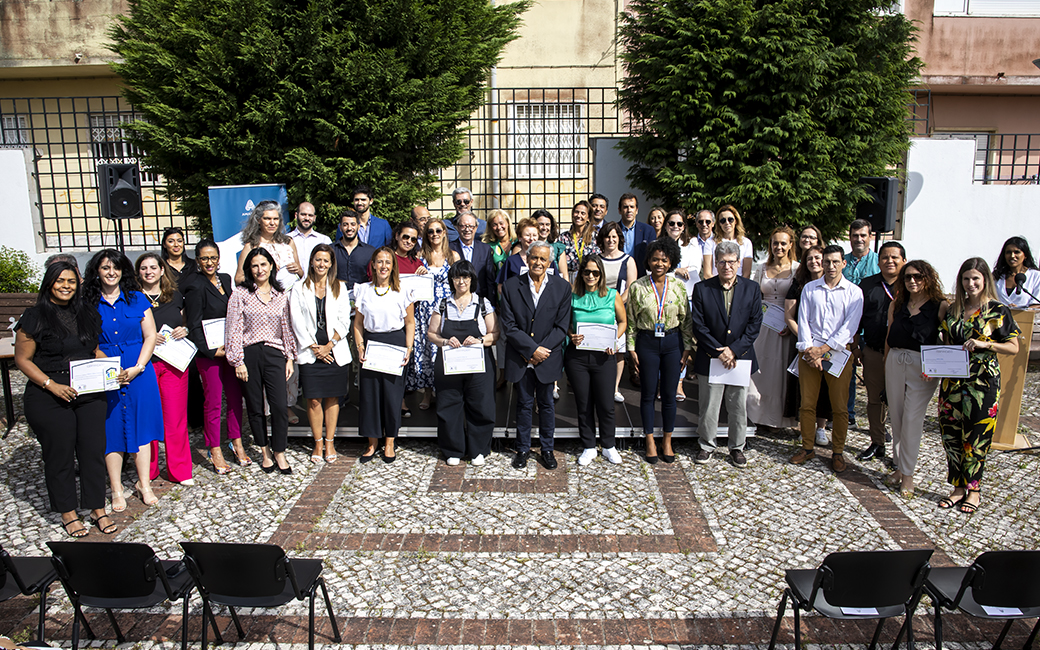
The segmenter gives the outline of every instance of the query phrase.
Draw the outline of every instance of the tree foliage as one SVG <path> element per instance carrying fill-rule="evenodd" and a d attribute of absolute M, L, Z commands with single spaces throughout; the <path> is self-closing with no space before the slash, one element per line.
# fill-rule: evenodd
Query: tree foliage
<path fill-rule="evenodd" d="M 814 223 L 830 238 L 845 230 L 863 193 L 859 177 L 886 175 L 886 169 L 900 162 L 909 145 L 908 90 L 922 63 L 913 55 L 914 26 L 900 13 L 887 13 L 889 1 L 874 0 L 633 0 L 622 20 L 623 60 L 627 74 L 618 101 L 631 118 L 636 134 L 619 145 L 624 156 L 633 163 L 628 177 L 649 196 L 693 210 L 732 203 L 742 211 L 749 234 L 762 235 L 781 222 L 796 226 Z"/>
<path fill-rule="evenodd" d="M 290 204 L 308 200 L 319 206 L 319 223 L 328 224 L 351 199 L 350 190 L 361 183 L 374 188 L 379 214 L 392 219 L 405 216 L 410 207 L 437 197 L 435 170 L 453 164 L 462 154 L 462 128 L 468 117 L 483 102 L 483 85 L 506 44 L 513 39 L 530 0 L 493 5 L 483 0 L 129 0 L 129 11 L 112 29 L 113 49 L 122 60 L 112 66 L 127 84 L 125 95 L 144 119 L 129 126 L 131 140 L 143 151 L 147 167 L 165 176 L 169 194 L 209 231 L 208 186 L 259 183 L 286 183 Z"/>

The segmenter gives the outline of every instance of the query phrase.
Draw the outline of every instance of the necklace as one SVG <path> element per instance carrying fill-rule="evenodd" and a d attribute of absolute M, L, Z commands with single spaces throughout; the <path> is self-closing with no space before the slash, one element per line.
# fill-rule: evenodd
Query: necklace
<path fill-rule="evenodd" d="M 158 308 L 159 304 L 159 299 L 161 294 L 154 294 L 154 298 L 152 294 L 145 293 L 144 295 L 147 297 L 153 308 Z"/>
<path fill-rule="evenodd" d="M 387 295 L 390 290 L 390 286 L 388 284 L 383 290 L 381 294 L 378 286 L 373 285 L 373 290 L 377 296 L 383 296 Z"/>

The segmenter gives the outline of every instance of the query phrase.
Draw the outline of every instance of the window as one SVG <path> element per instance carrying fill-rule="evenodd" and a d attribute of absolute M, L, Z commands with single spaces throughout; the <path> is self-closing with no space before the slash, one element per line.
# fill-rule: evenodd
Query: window
<path fill-rule="evenodd" d="M 510 105 L 509 145 L 511 177 L 519 179 L 559 179 L 585 177 L 584 164 L 587 158 L 587 141 L 582 112 L 583 105 L 578 103 L 515 103 Z"/>
<path fill-rule="evenodd" d="M 1011 17 L 1040 16 L 1040 0 L 935 0 L 933 14 L 937 16 L 972 16 Z"/>
<path fill-rule="evenodd" d="M 91 144 L 94 159 L 96 164 L 129 164 L 140 162 L 140 152 L 126 139 L 122 124 L 140 119 L 131 113 L 90 115 Z M 159 175 L 149 172 L 142 165 L 140 177 L 142 183 L 160 183 Z"/>
<path fill-rule="evenodd" d="M 28 122 L 27 116 L 18 114 L 2 115 L 2 134 L 0 134 L 0 145 L 17 147 L 31 145 L 29 133 Z"/>

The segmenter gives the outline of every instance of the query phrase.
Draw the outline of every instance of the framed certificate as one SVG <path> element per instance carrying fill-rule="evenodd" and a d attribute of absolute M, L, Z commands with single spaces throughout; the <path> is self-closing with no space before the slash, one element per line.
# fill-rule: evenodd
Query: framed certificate
<path fill-rule="evenodd" d="M 362 367 L 367 370 L 398 376 L 401 376 L 404 369 L 404 363 L 407 353 L 407 348 L 373 341 L 368 341 L 366 347 L 365 360 Z"/>
<path fill-rule="evenodd" d="M 578 349 L 598 351 L 605 351 L 609 349 L 615 349 L 617 345 L 617 326 L 591 323 L 578 323 L 576 329 L 576 333 L 584 337 L 581 344 L 577 346 Z"/>
<path fill-rule="evenodd" d="M 217 319 L 209 319 L 201 321 L 205 337 L 206 343 L 209 349 L 215 350 L 220 347 L 225 345 L 225 319 L 221 318 Z"/>
<path fill-rule="evenodd" d="M 969 374 L 969 353 L 960 346 L 926 346 L 922 345 L 921 352 L 922 372 L 930 378 L 967 378 Z"/>
<path fill-rule="evenodd" d="M 121 371 L 120 357 L 105 357 L 107 358 L 91 359 L 70 362 L 70 385 L 79 394 L 88 394 L 116 390 L 120 387 L 118 377 Z"/>
<path fill-rule="evenodd" d="M 485 358 L 484 345 L 474 345 L 455 348 L 446 346 L 440 349 L 443 361 L 445 375 L 475 374 L 485 372 Z"/>

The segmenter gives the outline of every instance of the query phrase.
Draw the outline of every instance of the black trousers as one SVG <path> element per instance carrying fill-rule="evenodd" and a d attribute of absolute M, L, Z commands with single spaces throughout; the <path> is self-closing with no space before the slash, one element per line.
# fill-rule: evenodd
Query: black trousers
<path fill-rule="evenodd" d="M 495 390 L 494 363 L 488 348 L 485 348 L 485 373 L 445 376 L 443 369 L 443 363 L 439 357 L 435 363 L 435 385 L 437 393 L 438 442 L 444 456 L 448 458 L 474 457 L 478 455 L 489 456 L 495 421 Z"/>
<path fill-rule="evenodd" d="M 401 425 L 401 408 L 405 390 L 404 372 L 398 376 L 360 368 L 359 377 L 359 435 L 367 438 L 396 437 Z M 385 333 L 373 333 L 365 332 L 365 341 L 375 341 L 402 347 L 406 347 L 406 335 L 403 329 Z"/>
<path fill-rule="evenodd" d="M 517 443 L 517 453 L 527 453 L 531 450 L 533 414 L 536 401 L 539 413 L 539 434 L 540 448 L 543 453 L 554 450 L 555 416 L 555 403 L 553 398 L 554 382 L 543 383 L 539 381 L 534 368 L 528 368 L 520 381 L 516 384 L 518 397 L 516 409 Z"/>
<path fill-rule="evenodd" d="M 572 346 L 566 350 L 565 363 L 569 384 L 573 391 L 576 405 L 579 436 L 584 449 L 596 448 L 595 423 L 594 418 L 598 417 L 601 443 L 603 448 L 607 449 L 615 447 L 615 410 L 613 397 L 617 368 L 615 355 L 593 350 L 580 350 Z"/>
<path fill-rule="evenodd" d="M 256 444 L 263 447 L 269 444 L 273 452 L 284 452 L 287 445 L 288 413 L 286 379 L 285 374 L 286 358 L 281 350 L 259 343 L 244 347 L 244 361 L 249 378 L 244 387 L 249 424 Z M 269 443 L 266 418 L 264 414 L 264 399 L 265 395 L 270 408 L 271 432 Z"/>
<path fill-rule="evenodd" d="M 56 513 L 77 510 L 76 480 L 73 461 L 78 460 L 80 469 L 80 490 L 79 503 L 83 509 L 101 509 L 105 507 L 107 472 L 105 461 L 106 434 L 105 429 L 107 403 L 103 393 L 84 395 L 67 403 L 29 381 L 26 387 L 23 403 L 26 419 L 40 443 L 44 465 L 44 476 L 51 507 Z M 68 372 L 54 374 L 51 379 L 66 385 L 69 381 Z"/>

